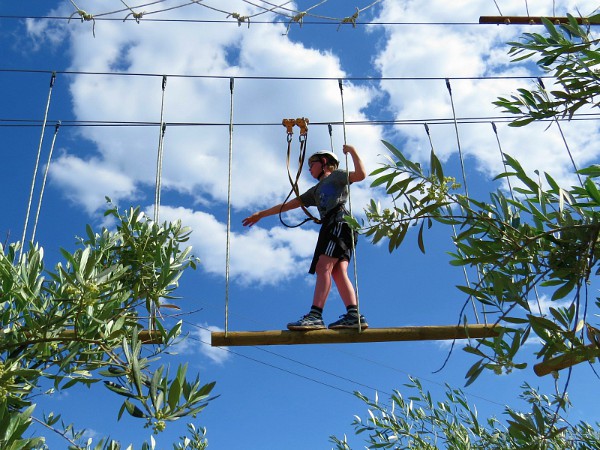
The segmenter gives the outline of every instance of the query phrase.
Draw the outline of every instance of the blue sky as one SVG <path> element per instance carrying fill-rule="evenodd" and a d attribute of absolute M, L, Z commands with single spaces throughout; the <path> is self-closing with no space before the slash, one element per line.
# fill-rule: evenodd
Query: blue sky
<path fill-rule="evenodd" d="M 387 139 L 416 160 L 427 161 L 430 149 L 423 123 L 428 122 L 436 151 L 446 164 L 446 172 L 461 179 L 452 111 L 445 79 L 450 79 L 471 195 L 482 197 L 499 186 L 490 181 L 502 166 L 490 121 L 496 121 L 503 150 L 518 158 L 528 170 L 547 171 L 567 187 L 575 181 L 562 137 L 556 127 L 536 126 L 511 130 L 491 101 L 531 82 L 525 77 L 539 75 L 532 66 L 510 64 L 505 43 L 525 31 L 542 32 L 541 28 L 475 25 L 481 15 L 526 15 L 525 3 L 531 15 L 564 15 L 566 11 L 591 14 L 596 6 L 582 1 L 548 1 L 384 1 L 361 13 L 356 29 L 325 18 L 344 18 L 373 2 L 331 0 L 311 10 L 303 25 L 287 27 L 289 18 L 268 13 L 253 17 L 249 24 L 224 23 L 228 12 L 251 16 L 264 10 L 266 2 L 223 1 L 138 3 L 126 2 L 134 10 L 147 12 L 139 23 L 123 21 L 128 12 L 106 13 L 123 9 L 122 1 L 76 1 L 77 6 L 98 19 L 82 23 L 75 14 L 72 19 L 28 19 L 11 17 L 68 17 L 76 12 L 71 1 L 37 1 L 0 2 L 0 41 L 2 45 L 0 127 L 4 150 L 1 241 L 21 240 L 52 70 L 56 72 L 39 170 L 45 169 L 55 124 L 60 121 L 36 235 L 50 265 L 57 261 L 59 247 L 74 249 L 74 236 L 83 234 L 86 223 L 101 227 L 105 195 L 123 208 L 137 204 L 152 214 L 162 94 L 162 75 L 167 75 L 163 112 L 165 123 L 161 220 L 180 219 L 194 229 L 191 242 L 202 263 L 198 270 L 184 275 L 179 292 L 188 340 L 181 344 L 172 362 L 187 361 L 206 383 L 215 380 L 218 397 L 194 422 L 207 427 L 210 449 L 330 448 L 328 436 L 347 434 L 357 449 L 362 441 L 352 436 L 351 423 L 355 414 L 365 416 L 366 408 L 351 395 L 354 390 L 385 400 L 394 389 L 402 390 L 410 375 L 420 378 L 426 388 L 439 395 L 446 383 L 459 389 L 473 360 L 457 347 L 445 368 L 438 373 L 449 351 L 449 342 L 423 342 L 215 349 L 209 346 L 209 330 L 224 328 L 225 262 L 230 95 L 229 77 L 234 77 L 234 107 L 230 303 L 229 330 L 280 329 L 309 310 L 314 279 L 306 273 L 318 230 L 312 226 L 286 230 L 274 216 L 247 230 L 240 221 L 254 211 L 282 201 L 290 190 L 285 167 L 286 138 L 282 118 L 309 117 L 308 153 L 331 147 L 326 124 L 333 123 L 333 144 L 338 155 L 345 137 L 338 79 L 343 78 L 347 141 L 358 148 L 370 172 L 376 168 L 386 151 L 380 140 Z M 361 309 L 372 327 L 455 324 L 465 298 L 454 286 L 465 282 L 461 271 L 448 265 L 450 231 L 437 226 L 426 237 L 427 255 L 422 255 L 411 237 L 395 254 L 360 239 L 357 260 Z M 74 390 L 40 400 L 37 415 L 61 409 L 64 421 L 89 430 L 90 437 L 107 435 L 137 446 L 151 434 L 142 424 L 127 418 L 115 421 L 120 402 L 101 390 Z M 525 381 L 551 392 L 553 380 L 536 378 L 531 368 L 504 377 L 485 374 L 465 391 L 482 416 L 502 414 L 504 404 L 518 405 L 519 386 Z M 566 140 L 579 166 L 597 161 L 600 150 L 597 121 L 579 121 L 562 125 Z M 573 419 L 598 420 L 597 408 L 589 398 L 594 373 L 583 364 L 573 372 L 570 391 Z M 369 199 L 387 200 L 366 181 L 351 188 L 353 208 L 358 216 Z M 173 424 L 157 438 L 158 448 L 168 448 L 184 431 L 184 424 Z M 332 291 L 324 313 L 327 323 L 344 313 L 338 294 Z M 304 11 L 317 3 L 301 1 L 284 4 L 293 11 Z M 306 170 L 299 186 L 306 190 L 312 183 Z M 52 449 L 64 446 L 51 435 Z M 397 121 L 395 127 L 374 122 Z"/>

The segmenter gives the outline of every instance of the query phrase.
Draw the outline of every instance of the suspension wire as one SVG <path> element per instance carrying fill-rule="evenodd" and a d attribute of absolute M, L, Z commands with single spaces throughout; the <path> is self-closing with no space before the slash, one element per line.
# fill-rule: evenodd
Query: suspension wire
<path fill-rule="evenodd" d="M 460 162 L 465 193 L 468 199 L 469 195 L 467 181 L 464 161 L 459 134 L 457 118 L 455 108 L 453 96 L 450 81 L 447 77 L 445 80 L 450 99 L 452 110 L 453 120 L 458 150 Z"/>
<path fill-rule="evenodd" d="M 513 75 L 449 77 L 379 77 L 367 76 L 345 77 L 299 76 L 266 76 L 249 75 L 245 76 L 237 76 L 236 79 L 259 80 L 321 80 L 326 81 L 330 80 L 363 81 L 396 81 L 400 80 L 417 81 L 425 80 L 430 81 L 451 79 L 452 80 L 495 80 L 499 79 L 504 80 L 537 79 L 542 78 L 551 79 L 555 77 L 549 75 L 540 77 L 536 75 Z M 0 73 L 50 73 L 72 75 L 91 75 L 114 76 L 136 76 L 161 77 L 165 74 L 148 72 L 110 72 L 88 71 L 75 71 L 71 70 L 53 71 L 38 69 L 0 68 Z M 209 75 L 187 74 L 166 74 L 169 78 L 189 78 L 212 79 L 229 79 L 228 75 Z"/>
<path fill-rule="evenodd" d="M 25 243 L 26 235 L 29 219 L 37 175 L 42 147 L 48 115 L 52 93 L 56 78 L 56 72 L 52 72 L 50 82 L 49 89 L 42 126 L 41 132 L 33 175 L 28 204 L 26 214 L 20 248 L 19 251 L 19 261 L 21 261 L 23 250 Z"/>
<path fill-rule="evenodd" d="M 47 162 L 44 173 L 40 192 L 38 204 L 36 213 L 34 223 L 31 240 L 35 242 L 35 236 L 41 208 L 44 193 L 48 174 L 53 153 L 58 132 L 61 124 L 60 121 L 55 125 L 55 129 L 49 153 Z"/>
<path fill-rule="evenodd" d="M 346 124 L 363 126 L 379 125 L 383 126 L 388 125 L 401 126 L 422 125 L 426 123 L 430 125 L 449 125 L 454 123 L 453 118 L 420 118 L 416 119 L 390 119 L 364 120 L 346 121 Z M 161 124 L 158 122 L 136 121 L 126 121 L 78 120 L 61 120 L 61 128 L 70 127 L 154 127 Z M 502 116 L 489 116 L 457 118 L 457 124 L 486 124 L 492 121 L 496 123 L 507 123 L 523 117 L 520 115 L 511 115 L 507 114 Z M 4 128 L 11 127 L 16 128 L 39 127 L 43 120 L 31 119 L 0 118 L 0 127 Z M 540 119 L 535 122 L 552 122 L 556 120 L 566 120 L 570 122 L 585 121 L 598 121 L 600 117 L 599 113 L 575 113 L 571 119 Z M 181 127 L 200 126 L 204 127 L 219 126 L 229 126 L 229 122 L 165 122 L 170 127 Z M 237 122 L 235 126 L 280 126 L 282 123 L 266 122 Z M 311 125 L 341 125 L 341 122 L 312 122 Z M 57 121 L 48 121 L 54 123 Z"/>
<path fill-rule="evenodd" d="M 499 16 L 503 16 L 503 15 L 498 4 L 496 0 L 493 0 L 494 3 L 497 9 L 499 14 L 501 15 Z"/>
<path fill-rule="evenodd" d="M 357 253 L 354 230 L 351 230 L 351 244 L 354 251 L 353 265 L 354 275 L 354 286 L 357 304 L 358 326 L 358 333 L 362 332 L 362 326 L 360 318 L 360 309 L 359 290 L 357 264 Z M 343 141 L 345 146 L 347 144 L 346 125 L 344 100 L 343 89 L 343 80 L 340 78 L 338 82 L 340 92 L 342 116 Z M 348 154 L 346 152 L 345 156 L 346 172 L 348 191 L 348 211 L 350 216 L 353 217 L 352 210 L 351 191 L 350 187 Z"/>
<path fill-rule="evenodd" d="M 508 170 L 505 159 L 504 154 L 499 137 L 499 136 L 495 122 L 491 122 L 492 128 L 496 137 L 497 145 L 498 143 L 498 147 L 505 174 Z M 533 287 L 539 314 L 542 315 L 542 310 L 540 298 L 537 288 L 537 284 L 536 286 L 535 283 Z M 511 198 L 515 202 L 515 198 L 512 186 L 509 177 L 506 177 L 507 182 Z"/>
<path fill-rule="evenodd" d="M 579 170 L 576 164 L 562 128 L 557 118 L 554 116 L 554 122 L 556 123 L 567 151 L 567 153 L 570 159 L 581 186 L 583 187 L 583 182 L 581 177 L 579 173 Z M 538 78 L 537 80 L 541 88 L 546 92 L 546 89 L 542 79 Z"/>
<path fill-rule="evenodd" d="M 155 188 L 154 222 L 159 223 L 159 215 L 161 191 L 163 155 L 163 145 L 166 128 L 166 124 L 164 121 L 164 107 L 165 91 L 167 80 L 167 76 L 163 74 L 162 83 L 162 89 L 161 104 L 160 119 L 159 140 L 157 156 L 156 179 Z"/>
<path fill-rule="evenodd" d="M 233 114 L 234 84 L 235 80 L 232 76 L 230 79 L 230 113 L 229 136 L 229 151 L 228 174 L 228 181 L 227 220 L 226 243 L 226 259 L 225 282 L 225 335 L 226 337 L 228 332 L 229 302 L 229 290 L 230 268 L 230 240 L 231 228 L 232 180 L 233 141 Z"/>
<path fill-rule="evenodd" d="M 159 138 L 157 156 L 156 176 L 155 185 L 154 214 L 154 221 L 158 226 L 160 218 L 159 213 L 161 198 L 162 171 L 163 165 L 164 138 L 166 130 L 166 124 L 164 121 L 164 106 L 165 92 L 167 80 L 167 76 L 163 74 L 162 81 L 162 87 L 161 104 L 160 117 Z M 158 310 L 157 305 L 152 302 L 150 306 L 149 329 L 151 330 L 155 330 L 155 321 Z"/>
<path fill-rule="evenodd" d="M 424 126 L 430 145 L 432 153 L 436 151 L 435 150 L 429 128 L 426 122 Z M 467 285 L 470 286 L 471 284 L 466 267 L 465 265 L 462 265 L 463 274 Z M 452 224 L 452 228 L 455 239 L 458 235 L 455 224 Z M 476 316 L 477 323 L 479 323 L 479 320 L 476 309 L 474 307 L 475 318 Z M 449 207 L 449 214 L 452 215 L 452 211 Z M 484 320 L 485 322 L 485 315 Z"/>
<path fill-rule="evenodd" d="M 446 77 L 446 84 L 450 99 L 451 105 L 456 138 L 461 168 L 465 194 L 468 203 L 469 201 L 469 193 L 468 189 L 466 173 L 460 138 L 457 119 L 454 102 L 450 80 Z M 475 303 L 473 298 L 471 298 L 471 302 L 476 321 L 478 323 L 480 323 Z M 484 311 L 484 323 L 488 324 L 487 323 L 486 318 L 485 308 Z M 481 282 L 481 275 L 478 269 L 478 274 Z"/>

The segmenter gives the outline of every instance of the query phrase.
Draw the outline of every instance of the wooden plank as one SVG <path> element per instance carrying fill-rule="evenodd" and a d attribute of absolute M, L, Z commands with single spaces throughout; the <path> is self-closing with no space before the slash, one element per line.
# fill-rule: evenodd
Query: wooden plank
<path fill-rule="evenodd" d="M 575 351 L 549 359 L 534 365 L 534 371 L 539 377 L 544 376 L 556 371 L 558 371 L 593 359 L 600 356 L 600 351 L 595 344 L 590 344 L 583 348 L 583 350 Z"/>
<path fill-rule="evenodd" d="M 138 338 L 142 344 L 158 344 L 162 343 L 162 338 L 159 332 L 154 330 L 141 330 L 138 334 Z M 59 337 L 68 340 L 72 340 L 76 338 L 75 330 L 71 329 L 61 331 Z"/>
<path fill-rule="evenodd" d="M 542 24 L 542 16 L 480 16 L 479 21 L 480 24 L 504 24 L 508 25 L 513 24 L 528 25 L 526 24 L 534 25 L 538 25 Z M 598 19 L 591 20 L 588 18 L 574 17 L 578 24 L 592 25 L 596 25 L 600 24 Z M 569 23 L 568 17 L 543 17 L 549 20 L 554 24 Z"/>
<path fill-rule="evenodd" d="M 355 343 L 378 342 L 407 341 L 442 340 L 491 337 L 499 334 L 493 325 L 475 325 L 461 326 L 451 325 L 449 326 L 419 326 L 388 328 L 370 328 L 360 331 L 351 329 L 331 330 L 327 329 L 304 331 L 275 330 L 269 331 L 259 331 L 211 332 L 211 345 L 216 347 L 227 346 L 287 345 L 310 344 Z"/>

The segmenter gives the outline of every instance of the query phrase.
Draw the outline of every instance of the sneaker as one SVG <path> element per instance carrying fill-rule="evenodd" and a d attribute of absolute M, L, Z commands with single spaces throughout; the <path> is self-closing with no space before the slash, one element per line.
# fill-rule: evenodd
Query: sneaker
<path fill-rule="evenodd" d="M 332 323 L 327 327 L 330 329 L 358 329 L 359 327 L 358 317 L 354 314 L 347 313 L 340 316 L 340 319 Z M 360 326 L 362 330 L 368 328 L 368 324 L 364 316 L 360 315 Z"/>
<path fill-rule="evenodd" d="M 300 320 L 293 322 L 287 324 L 287 328 L 290 330 L 302 331 L 303 330 L 309 330 L 324 329 L 326 328 L 322 318 L 309 314 L 303 316 Z"/>

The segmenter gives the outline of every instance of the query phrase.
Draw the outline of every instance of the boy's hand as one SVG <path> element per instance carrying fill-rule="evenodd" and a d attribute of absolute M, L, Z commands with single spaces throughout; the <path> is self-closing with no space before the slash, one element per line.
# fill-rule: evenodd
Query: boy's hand
<path fill-rule="evenodd" d="M 260 214 L 261 213 L 257 212 L 242 220 L 242 222 L 243 226 L 251 226 L 258 222 L 261 218 Z"/>
<path fill-rule="evenodd" d="M 351 153 L 356 153 L 356 152 L 355 148 L 351 145 L 344 144 L 343 147 L 343 152 L 344 154 Z"/>

